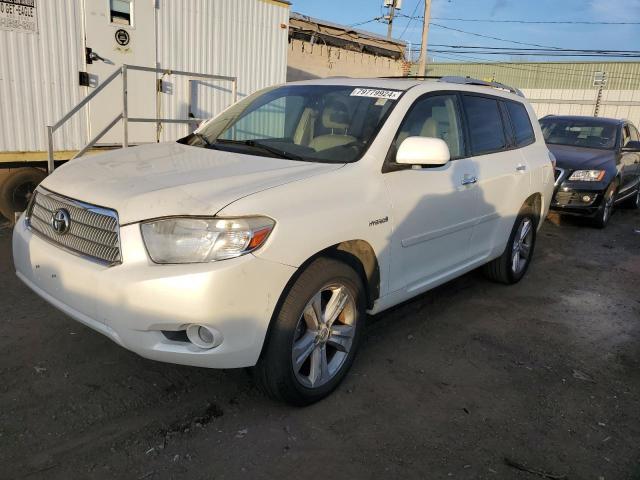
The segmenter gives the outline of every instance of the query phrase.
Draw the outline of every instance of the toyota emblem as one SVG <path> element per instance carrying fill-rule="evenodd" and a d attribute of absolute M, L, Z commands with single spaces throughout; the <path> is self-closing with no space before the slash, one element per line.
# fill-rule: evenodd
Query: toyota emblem
<path fill-rule="evenodd" d="M 69 231 L 71 223 L 70 215 L 67 209 L 62 208 L 55 211 L 51 218 L 51 226 L 57 233 L 61 235 L 65 234 Z"/>

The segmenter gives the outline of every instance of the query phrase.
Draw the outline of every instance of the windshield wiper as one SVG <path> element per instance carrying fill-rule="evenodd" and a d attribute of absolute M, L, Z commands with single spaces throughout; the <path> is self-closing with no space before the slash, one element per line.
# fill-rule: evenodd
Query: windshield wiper
<path fill-rule="evenodd" d="M 195 137 L 199 139 L 209 148 L 213 147 L 213 143 L 212 143 L 208 140 L 206 136 L 201 133 L 197 132 L 193 132 L 193 134 Z"/>
<path fill-rule="evenodd" d="M 224 139 L 222 140 L 218 140 L 216 143 L 229 144 L 245 145 L 254 148 L 258 148 L 278 156 L 278 157 L 291 160 L 297 160 L 304 161 L 304 158 L 296 154 L 274 147 L 265 144 L 254 140 L 228 140 Z M 210 145 L 215 146 L 215 142 L 214 144 Z"/>

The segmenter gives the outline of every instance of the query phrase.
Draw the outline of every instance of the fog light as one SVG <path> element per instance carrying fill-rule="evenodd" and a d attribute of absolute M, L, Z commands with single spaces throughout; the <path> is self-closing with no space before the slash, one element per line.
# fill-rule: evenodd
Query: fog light
<path fill-rule="evenodd" d="M 198 329 L 198 335 L 201 340 L 206 344 L 213 344 L 214 340 L 214 336 L 213 335 L 209 330 L 204 327 L 200 326 Z"/>
<path fill-rule="evenodd" d="M 192 324 L 187 327 L 186 331 L 189 341 L 198 347 L 204 349 L 209 349 L 218 346 L 222 341 L 222 335 L 213 328 L 205 326 Z"/>
<path fill-rule="evenodd" d="M 588 203 L 592 201 L 592 197 L 589 195 L 585 195 L 582 197 L 582 201 L 585 203 Z"/>

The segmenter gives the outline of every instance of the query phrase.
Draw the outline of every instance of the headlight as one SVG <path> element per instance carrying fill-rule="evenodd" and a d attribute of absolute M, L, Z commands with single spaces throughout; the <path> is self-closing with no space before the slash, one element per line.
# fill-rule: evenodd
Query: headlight
<path fill-rule="evenodd" d="M 592 182 L 601 181 L 604 177 L 606 172 L 603 170 L 575 170 L 569 178 L 569 180 L 578 181 L 594 181 Z"/>
<path fill-rule="evenodd" d="M 154 262 L 166 264 L 171 263 L 202 263 L 238 257 L 254 250 L 264 244 L 275 225 L 275 221 L 267 217 L 227 218 L 212 218 L 178 217 L 146 222 L 141 225 L 142 236 L 149 255 Z"/>

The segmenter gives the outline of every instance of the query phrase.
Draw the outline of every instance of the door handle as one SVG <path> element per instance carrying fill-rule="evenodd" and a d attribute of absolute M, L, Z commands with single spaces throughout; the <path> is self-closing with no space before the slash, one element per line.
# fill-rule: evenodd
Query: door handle
<path fill-rule="evenodd" d="M 92 48 L 87 47 L 85 48 L 86 62 L 87 64 L 91 64 L 95 61 L 102 61 L 106 63 L 106 60 L 102 57 L 92 50 Z"/>
<path fill-rule="evenodd" d="M 521 165 L 517 165 L 516 170 L 517 171 L 522 172 L 527 170 L 527 166 L 523 164 L 519 164 Z"/>
<path fill-rule="evenodd" d="M 478 179 L 476 176 L 465 175 L 463 178 L 461 183 L 463 186 L 477 183 Z"/>

